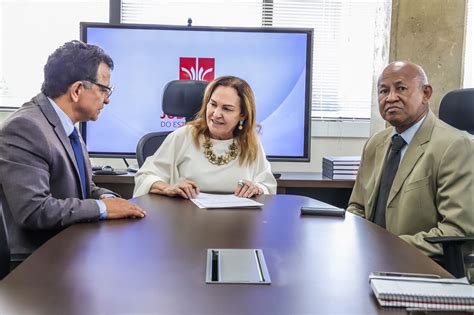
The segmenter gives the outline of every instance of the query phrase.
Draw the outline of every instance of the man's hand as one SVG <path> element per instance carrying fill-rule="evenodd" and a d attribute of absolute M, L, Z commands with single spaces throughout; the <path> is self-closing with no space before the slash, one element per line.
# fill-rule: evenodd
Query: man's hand
<path fill-rule="evenodd" d="M 105 198 L 101 200 L 105 203 L 107 211 L 107 219 L 135 218 L 142 218 L 146 216 L 146 212 L 137 205 L 130 202 L 124 199 L 120 198 Z"/>

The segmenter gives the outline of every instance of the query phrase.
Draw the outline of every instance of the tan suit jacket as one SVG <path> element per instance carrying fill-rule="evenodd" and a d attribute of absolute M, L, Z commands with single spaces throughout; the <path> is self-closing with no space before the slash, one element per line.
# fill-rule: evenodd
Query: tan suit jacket
<path fill-rule="evenodd" d="M 400 164 L 387 201 L 386 218 L 386 229 L 399 236 L 428 255 L 442 254 L 441 246 L 428 243 L 422 238 L 432 236 L 449 236 L 474 235 L 473 177 L 474 159 L 473 146 L 467 134 L 444 123 L 430 112 L 411 141 Z M 392 128 L 389 128 L 374 135 L 365 145 L 359 171 L 347 210 L 373 221 L 375 204 L 383 165 L 389 148 Z"/>

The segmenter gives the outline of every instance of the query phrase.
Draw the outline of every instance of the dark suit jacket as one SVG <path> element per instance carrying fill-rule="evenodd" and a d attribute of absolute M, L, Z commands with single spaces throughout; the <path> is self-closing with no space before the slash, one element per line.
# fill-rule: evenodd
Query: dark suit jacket
<path fill-rule="evenodd" d="M 448 125 L 435 117 L 430 111 L 425 120 L 412 139 L 400 164 L 388 197 L 386 213 L 386 228 L 428 255 L 441 254 L 441 247 L 424 241 L 424 237 L 435 236 L 451 236 L 474 235 L 474 199 L 473 177 L 474 159 L 473 146 L 467 134 Z M 388 128 L 369 139 L 364 148 L 361 164 L 347 210 L 372 220 L 383 165 L 390 143 L 392 128 Z"/>
<path fill-rule="evenodd" d="M 92 199 L 83 200 L 78 169 L 72 147 L 59 118 L 54 109 L 44 94 L 39 94 L 30 101 L 26 103 L 6 120 L 0 128 L 0 181 L 5 197 L 8 209 L 4 209 L 8 229 L 10 248 L 13 253 L 30 253 L 63 228 L 74 223 L 99 220 L 99 208 L 96 201 Z M 94 185 L 91 176 L 92 172 L 86 148 L 83 143 L 84 159 L 86 163 L 86 176 L 89 181 L 89 197 L 97 199 L 102 193 L 113 193 Z"/>

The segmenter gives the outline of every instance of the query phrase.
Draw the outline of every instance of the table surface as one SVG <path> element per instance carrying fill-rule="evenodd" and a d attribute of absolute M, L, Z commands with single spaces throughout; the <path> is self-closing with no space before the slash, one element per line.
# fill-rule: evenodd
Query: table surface
<path fill-rule="evenodd" d="M 60 233 L 45 244 L 0 282 L 0 314 L 213 314 L 406 314 L 403 309 L 379 307 L 368 282 L 368 276 L 371 271 L 385 271 L 431 273 L 446 277 L 451 276 L 430 259 L 400 239 L 368 221 L 348 213 L 345 217 L 300 216 L 299 210 L 302 205 L 311 205 L 312 200 L 306 197 L 289 195 L 261 196 L 257 199 L 265 204 L 262 209 L 230 209 L 210 210 L 197 208 L 191 201 L 155 195 L 147 195 L 133 200 L 147 210 L 147 218 L 139 220 L 121 220 L 73 225 Z M 207 248 L 262 248 L 272 281 L 271 285 L 229 284 L 205 284 L 206 252 Z"/>

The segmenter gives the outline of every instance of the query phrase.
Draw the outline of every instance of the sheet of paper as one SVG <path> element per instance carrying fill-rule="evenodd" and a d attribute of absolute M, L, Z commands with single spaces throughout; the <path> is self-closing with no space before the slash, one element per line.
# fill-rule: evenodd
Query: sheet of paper
<path fill-rule="evenodd" d="M 197 198 L 190 200 L 200 208 L 250 208 L 248 207 L 255 208 L 262 207 L 263 204 L 251 199 L 238 197 L 232 194 L 210 194 L 202 192 L 198 194 Z"/>

